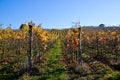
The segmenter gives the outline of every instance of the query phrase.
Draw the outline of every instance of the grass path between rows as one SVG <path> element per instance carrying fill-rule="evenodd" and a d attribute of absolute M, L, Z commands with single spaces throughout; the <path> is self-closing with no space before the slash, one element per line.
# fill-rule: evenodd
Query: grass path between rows
<path fill-rule="evenodd" d="M 65 68 L 63 64 L 62 63 L 62 58 L 63 56 L 61 50 L 61 42 L 59 38 L 54 45 L 54 46 L 50 51 L 50 52 L 46 54 L 46 62 L 45 60 L 46 64 L 45 63 L 46 66 L 44 68 L 45 73 L 44 74 L 42 77 L 43 79 L 48 80 L 67 80 L 67 76 Z"/>

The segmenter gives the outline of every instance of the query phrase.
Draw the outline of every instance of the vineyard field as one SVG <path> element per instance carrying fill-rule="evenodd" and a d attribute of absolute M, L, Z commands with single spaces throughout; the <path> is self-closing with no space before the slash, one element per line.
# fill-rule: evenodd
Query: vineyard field
<path fill-rule="evenodd" d="M 82 27 L 78 28 L 60 29 L 43 29 L 39 24 L 38 26 L 29 24 L 22 24 L 18 30 L 14 30 L 10 28 L 2 29 L 0 29 L 0 80 L 120 80 L 120 28 L 118 27 L 106 27 L 102 28 L 98 27 Z"/>

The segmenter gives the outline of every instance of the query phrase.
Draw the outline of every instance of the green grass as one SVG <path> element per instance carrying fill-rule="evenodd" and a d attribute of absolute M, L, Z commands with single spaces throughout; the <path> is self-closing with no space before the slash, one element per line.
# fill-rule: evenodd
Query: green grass
<path fill-rule="evenodd" d="M 46 54 L 46 58 L 45 63 L 47 64 L 42 64 L 43 68 L 42 66 L 39 70 L 42 74 L 39 78 L 38 75 L 36 78 L 36 76 L 31 79 L 34 80 L 34 78 L 42 79 L 47 80 L 66 80 L 67 79 L 66 70 L 63 64 L 62 63 L 62 55 L 63 57 L 61 50 L 61 42 L 59 38 L 56 42 L 56 43 L 52 49 L 51 49 L 49 53 Z"/>
<path fill-rule="evenodd" d="M 48 54 L 46 59 L 47 59 L 48 64 L 46 65 L 48 65 L 47 74 L 46 72 L 48 80 L 65 80 L 66 76 L 65 67 L 62 65 L 61 60 L 62 56 L 61 51 L 61 43 L 60 39 L 59 39 L 54 46 L 54 48 L 52 48 Z"/>

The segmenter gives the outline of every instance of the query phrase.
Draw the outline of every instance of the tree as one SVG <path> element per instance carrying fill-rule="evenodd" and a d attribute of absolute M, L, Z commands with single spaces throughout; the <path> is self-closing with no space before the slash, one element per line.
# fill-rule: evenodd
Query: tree
<path fill-rule="evenodd" d="M 105 27 L 105 24 L 100 24 L 99 27 L 101 28 Z"/>
<path fill-rule="evenodd" d="M 21 24 L 20 28 L 18 29 L 24 29 L 25 27 L 29 27 L 25 24 Z"/>

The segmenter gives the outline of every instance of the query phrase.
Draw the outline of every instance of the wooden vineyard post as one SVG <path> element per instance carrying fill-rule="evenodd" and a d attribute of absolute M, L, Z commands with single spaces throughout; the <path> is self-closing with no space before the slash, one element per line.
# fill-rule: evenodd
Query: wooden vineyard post
<path fill-rule="evenodd" d="M 82 69 L 82 42 L 81 44 L 82 38 L 82 27 L 81 29 L 80 25 L 78 25 L 78 32 L 79 30 L 78 39 L 79 37 L 78 46 L 78 63 Z"/>
<path fill-rule="evenodd" d="M 29 26 L 29 43 L 28 56 L 28 70 L 29 74 L 31 74 L 32 64 L 32 40 L 33 42 L 32 29 L 33 27 L 32 22 L 28 24 Z"/>
<path fill-rule="evenodd" d="M 76 22 L 75 25 L 78 29 L 78 40 L 79 38 L 78 43 L 78 47 L 77 54 L 77 58 L 78 66 L 79 64 L 81 69 L 82 67 L 82 28 L 80 26 L 80 22 Z"/>

